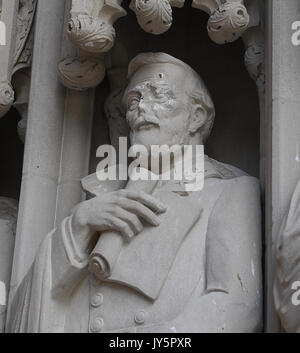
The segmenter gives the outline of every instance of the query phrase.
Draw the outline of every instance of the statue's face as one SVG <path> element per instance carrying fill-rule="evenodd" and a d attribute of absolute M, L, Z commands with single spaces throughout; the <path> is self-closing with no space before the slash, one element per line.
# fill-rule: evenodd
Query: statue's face
<path fill-rule="evenodd" d="M 131 144 L 141 144 L 150 149 L 152 145 L 162 145 L 166 144 L 170 146 L 177 144 L 188 144 L 189 140 L 189 134 L 188 132 L 191 108 L 188 103 L 188 98 L 185 92 L 185 79 L 184 70 L 172 64 L 152 64 L 141 69 L 133 76 L 124 96 L 124 101 L 126 109 L 126 117 L 131 130 Z"/>

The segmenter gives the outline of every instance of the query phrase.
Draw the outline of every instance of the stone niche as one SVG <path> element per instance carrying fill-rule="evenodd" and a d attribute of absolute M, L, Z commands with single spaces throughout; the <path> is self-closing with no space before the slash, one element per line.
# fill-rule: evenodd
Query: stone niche
<path fill-rule="evenodd" d="M 118 20 L 115 25 L 117 35 L 115 47 L 110 52 L 113 61 L 116 60 L 116 65 L 120 64 L 125 66 L 134 56 L 141 52 L 164 52 L 183 60 L 198 72 L 208 86 L 216 107 L 216 117 L 214 126 L 205 151 L 210 156 L 215 159 L 235 166 L 254 176 L 259 177 L 260 155 L 260 123 L 259 100 L 256 86 L 246 69 L 244 61 L 245 49 L 241 39 L 225 45 L 219 45 L 214 43 L 207 34 L 207 23 L 209 15 L 191 7 L 189 2 L 181 9 L 173 8 L 173 26 L 166 32 L 159 35 L 149 34 L 142 30 L 136 20 L 135 14 L 129 10 L 127 2 L 123 2 L 123 7 L 128 11 L 128 15 Z M 95 170 L 96 161 L 95 156 L 99 141 L 107 144 L 109 140 L 104 109 L 104 102 L 109 92 L 109 84 L 107 77 L 97 89 L 93 136 L 93 143 L 91 153 L 91 171 Z"/>
<path fill-rule="evenodd" d="M 79 331 L 77 319 L 72 319 L 72 309 L 67 319 L 49 315 L 57 310 L 58 316 L 66 312 L 59 307 L 64 304 L 52 296 L 52 283 L 47 276 L 57 272 L 58 290 L 60 289 L 60 275 L 69 274 L 68 269 L 60 274 L 59 265 L 55 267 L 67 252 L 69 261 L 72 248 L 62 251 L 72 241 L 65 238 L 72 235 L 71 213 L 77 210 L 76 205 L 100 199 L 87 200 L 81 182 L 87 175 L 94 173 L 99 160 L 96 156 L 98 146 L 112 142 L 112 131 L 109 127 L 107 101 L 113 89 L 125 81 L 128 64 L 138 53 L 153 52 L 166 53 L 188 64 L 202 77 L 210 92 L 216 108 L 216 117 L 212 133 L 204 152 L 215 160 L 234 166 L 259 179 L 264 186 L 264 126 L 264 76 L 262 32 L 260 15 L 250 5 L 259 3 L 255 0 L 233 0 L 228 2 L 221 0 L 193 1 L 199 8 L 191 8 L 191 1 L 186 1 L 182 8 L 173 7 L 173 24 L 169 29 L 158 35 L 147 33 L 141 27 L 148 24 L 140 21 L 129 7 L 130 1 L 82 1 L 40 0 L 37 8 L 30 95 L 20 202 L 8 308 L 8 331 L 31 331 L 42 332 L 48 327 L 47 320 L 62 321 L 54 327 L 63 332 L 66 321 L 70 330 Z M 216 212 L 212 212 L 217 219 L 209 232 L 207 214 L 214 209 L 213 203 L 219 201 L 217 188 L 208 182 L 215 198 L 205 193 L 201 201 L 205 206 L 211 203 L 211 210 L 205 213 L 203 224 L 208 227 L 201 234 L 233 234 L 237 237 L 224 236 L 231 241 L 237 240 L 237 245 L 231 246 L 226 243 L 225 250 L 233 249 L 239 269 L 251 283 L 251 290 L 244 289 L 240 275 L 235 273 L 236 268 L 229 270 L 235 290 L 242 294 L 238 299 L 252 293 L 251 304 L 244 302 L 246 310 L 242 312 L 244 329 L 236 325 L 237 330 L 262 331 L 261 247 L 260 198 L 259 183 L 236 169 L 217 162 L 218 168 L 212 162 L 211 179 L 228 179 L 229 187 L 234 186 L 230 179 L 240 176 L 251 180 L 246 194 L 236 193 L 237 201 L 226 191 Z M 224 35 L 223 39 L 207 32 L 208 16 L 208 4 L 221 7 L 232 3 L 249 5 L 250 22 L 248 31 L 243 32 L 243 40 L 238 38 L 236 29 L 231 28 Z M 218 257 L 218 250 L 221 243 L 217 237 L 211 236 L 213 246 L 207 245 L 206 238 L 201 245 L 202 256 L 193 250 L 193 258 L 200 261 L 210 270 L 210 265 L 216 265 L 216 272 L 212 272 L 211 286 L 203 287 L 203 294 L 221 296 L 229 292 L 219 277 L 214 283 L 215 273 L 222 277 L 223 270 Z M 30 321 L 29 328 L 18 322 L 18 313 L 26 310 L 27 302 L 22 309 L 15 305 L 21 292 L 32 303 L 30 317 L 38 312 L 45 317 L 45 326 L 39 327 L 39 322 Z M 73 274 L 69 275 L 70 283 L 66 282 L 66 291 L 59 294 L 65 295 L 70 288 L 87 289 L 92 282 L 86 282 L 88 276 L 93 277 L 91 254 L 86 252 L 88 246 L 79 255 L 86 255 L 82 262 L 91 272 L 86 271 L 84 280 L 72 287 Z M 51 284 L 38 299 L 38 293 L 26 296 L 27 281 L 41 280 Z M 137 295 L 135 315 L 130 322 L 135 322 L 134 331 L 144 322 L 144 312 L 142 305 L 152 306 Z M 89 315 L 83 331 L 99 332 L 103 327 L 105 322 Z M 65 243 L 50 254 L 58 257 L 59 261 L 39 261 L 46 258 L 43 253 L 52 241 L 55 247 L 58 238 Z M 128 14 L 113 23 L 116 33 L 115 40 L 111 23 L 115 18 L 110 11 L 112 2 L 122 15 L 120 4 Z M 173 213 L 168 225 L 160 234 L 173 234 L 173 223 L 177 213 Z M 204 319 L 201 331 L 215 330 L 224 331 L 223 323 L 207 327 Z M 254 324 L 245 313 L 252 305 L 258 310 Z M 96 33 L 94 47 L 102 47 L 102 52 L 94 53 L 89 37 L 94 29 Z M 26 276 L 33 263 L 38 273 L 41 269 L 45 277 Z M 229 224 L 228 228 L 215 230 L 214 225 L 224 224 L 218 217 L 219 213 Z M 91 10 L 89 3 L 97 14 L 98 18 L 83 13 Z M 73 294 L 68 297 L 75 306 L 76 298 L 83 298 Z M 236 222 L 230 210 L 229 202 L 238 217 Z M 185 2 L 172 0 L 170 4 L 177 6 Z M 47 304 L 39 311 L 38 307 L 41 300 Z M 130 282 L 115 281 L 120 284 L 129 282 L 130 291 L 135 286 Z M 241 241 L 244 232 L 250 243 Z M 193 236 L 191 240 L 202 241 L 202 237 Z M 215 253 L 205 254 L 212 248 L 218 249 Z M 80 274 L 74 264 L 75 278 Z M 193 269 L 189 272 L 193 277 L 198 275 Z M 234 41 L 226 44 L 229 34 Z M 211 8 L 211 15 L 221 9 Z M 194 211 L 199 217 L 203 209 Z M 114 76 L 117 68 L 122 74 Z M 246 253 L 248 261 L 240 258 Z M 18 183 L 19 172 L 13 182 Z M 196 223 L 196 218 L 191 220 L 193 227 Z M 100 85 L 105 69 L 107 73 Z M 175 306 L 180 301 L 172 300 Z M 191 310 L 190 316 L 197 315 Z M 251 191 L 255 183 L 255 193 Z M 127 286 L 123 293 L 127 296 Z M 222 45 L 214 43 L 222 41 Z M 241 248 L 245 251 L 235 251 Z"/>

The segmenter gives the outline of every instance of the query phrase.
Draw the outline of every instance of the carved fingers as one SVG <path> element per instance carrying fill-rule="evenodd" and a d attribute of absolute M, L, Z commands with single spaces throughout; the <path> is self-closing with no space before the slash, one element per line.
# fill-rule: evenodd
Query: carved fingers
<path fill-rule="evenodd" d="M 166 206 L 154 197 L 142 191 L 130 191 L 124 190 L 120 192 L 129 199 L 135 200 L 143 204 L 155 212 L 161 213 L 166 211 Z"/>
<path fill-rule="evenodd" d="M 144 229 L 145 223 L 152 226 L 157 226 L 161 223 L 158 215 L 166 211 L 166 207 L 154 197 L 143 192 L 138 192 L 132 191 L 123 190 L 115 192 L 108 193 L 90 200 L 82 203 L 76 210 L 74 214 L 74 229 L 89 227 L 89 231 L 117 231 L 128 241 L 138 234 Z"/>

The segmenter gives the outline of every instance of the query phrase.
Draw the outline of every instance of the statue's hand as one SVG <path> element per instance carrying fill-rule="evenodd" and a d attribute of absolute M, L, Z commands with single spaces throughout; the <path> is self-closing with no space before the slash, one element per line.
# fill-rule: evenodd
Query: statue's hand
<path fill-rule="evenodd" d="M 157 214 L 165 212 L 167 208 L 162 203 L 152 196 L 145 193 L 126 190 L 121 190 L 114 192 L 110 192 L 81 203 L 76 208 L 73 213 L 73 220 L 72 227 L 74 234 L 89 234 L 101 231 L 117 231 L 128 240 L 142 231 L 144 226 L 141 221 L 142 219 L 153 226 L 157 226 L 161 223 Z"/>

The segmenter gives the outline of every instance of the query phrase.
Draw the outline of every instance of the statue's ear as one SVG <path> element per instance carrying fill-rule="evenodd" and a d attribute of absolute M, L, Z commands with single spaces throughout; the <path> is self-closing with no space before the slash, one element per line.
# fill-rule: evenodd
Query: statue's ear
<path fill-rule="evenodd" d="M 200 103 L 196 103 L 192 105 L 191 117 L 190 118 L 189 132 L 191 135 L 196 133 L 197 132 L 202 128 L 205 123 L 207 119 L 207 112 Z"/>

